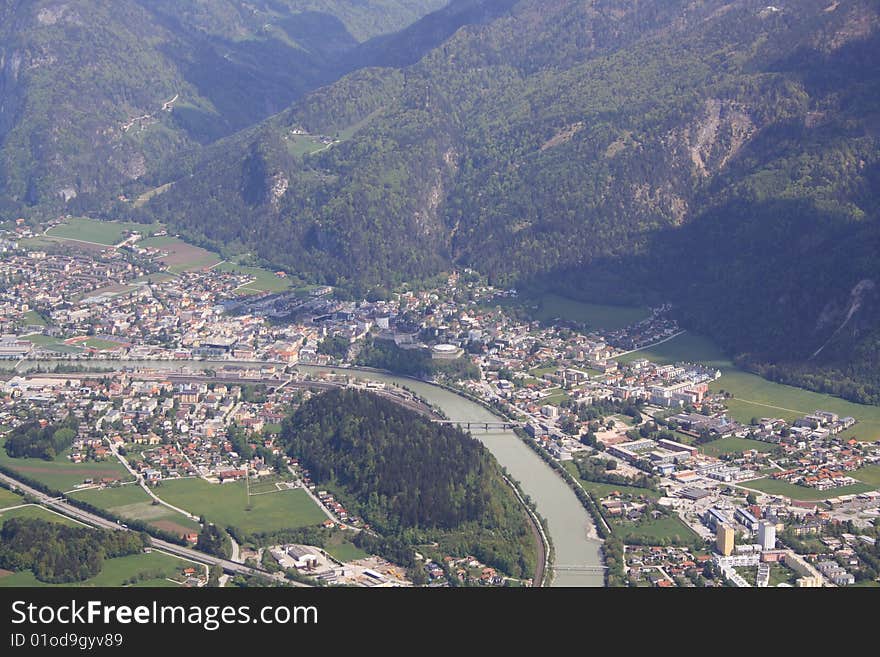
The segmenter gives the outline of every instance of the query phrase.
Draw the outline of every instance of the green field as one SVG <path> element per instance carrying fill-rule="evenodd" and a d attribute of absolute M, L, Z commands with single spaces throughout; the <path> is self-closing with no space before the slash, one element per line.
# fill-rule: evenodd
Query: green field
<path fill-rule="evenodd" d="M 629 362 L 641 358 L 664 364 L 682 361 L 698 362 L 720 369 L 723 376 L 711 384 L 710 389 L 714 391 L 724 390 L 733 394 L 733 398 L 728 401 L 730 416 L 742 423 L 748 423 L 752 417 L 778 417 L 790 421 L 816 410 L 827 410 L 843 416 L 852 416 L 858 420 L 858 425 L 839 435 L 844 438 L 853 436 L 861 440 L 880 440 L 880 406 L 861 405 L 830 395 L 810 391 L 769 381 L 739 369 L 707 338 L 686 333 L 674 339 L 655 347 L 629 354 L 620 358 L 620 362 Z"/>
<path fill-rule="evenodd" d="M 23 498 L 19 495 L 10 491 L 5 488 L 0 488 L 0 509 L 18 505 L 23 503 Z"/>
<path fill-rule="evenodd" d="M 859 469 L 848 473 L 851 476 L 877 489 L 880 489 L 880 465 L 866 465 Z"/>
<path fill-rule="evenodd" d="M 676 516 L 670 516 L 642 522 L 636 524 L 623 522 L 616 520 L 610 520 L 613 533 L 625 540 L 629 537 L 638 538 L 659 542 L 665 539 L 672 543 L 679 544 L 690 543 L 697 535 Z"/>
<path fill-rule="evenodd" d="M 141 520 L 159 529 L 180 535 L 192 532 L 198 532 L 200 528 L 198 523 L 164 505 L 156 504 L 140 486 L 133 484 L 122 486 L 83 490 L 71 494 L 72 498 L 81 500 L 107 510 L 123 518 Z"/>
<path fill-rule="evenodd" d="M 229 262 L 224 262 L 216 268 L 219 271 L 227 272 L 246 275 L 256 279 L 238 290 L 242 292 L 252 291 L 254 293 L 268 292 L 273 293 L 282 292 L 291 288 L 291 282 L 289 278 L 279 278 L 274 272 L 262 268 L 245 266 Z"/>
<path fill-rule="evenodd" d="M 72 218 L 64 223 L 54 227 L 47 232 L 48 236 L 88 242 L 110 246 L 114 245 L 122 241 L 124 233 L 128 231 L 137 231 L 146 236 L 161 229 L 160 224 L 143 224 L 128 222 L 118 222 L 102 221 L 85 218 Z"/>
<path fill-rule="evenodd" d="M 329 545 L 325 548 L 328 553 L 341 562 L 349 562 L 361 559 L 367 558 L 369 554 L 351 543 L 346 542 L 335 545 Z"/>
<path fill-rule="evenodd" d="M 44 327 L 48 325 L 48 323 L 44 317 L 36 311 L 30 310 L 23 315 L 22 319 L 26 326 L 42 326 Z"/>
<path fill-rule="evenodd" d="M 102 350 L 114 350 L 122 348 L 121 344 L 117 342 L 98 338 L 91 337 L 79 344 L 82 344 L 93 349 Z"/>
<path fill-rule="evenodd" d="M 23 474 L 30 478 L 39 481 L 56 490 L 67 491 L 82 483 L 87 478 L 99 479 L 106 477 L 116 478 L 124 481 L 130 480 L 131 476 L 119 462 L 115 459 L 102 462 L 88 462 L 76 464 L 71 462 L 67 459 L 67 452 L 60 455 L 53 461 L 45 461 L 41 459 L 14 459 L 9 457 L 5 449 L 0 443 L 0 464 Z"/>
<path fill-rule="evenodd" d="M 58 338 L 41 334 L 32 334 L 22 338 L 38 346 L 52 351 L 56 351 L 62 353 L 80 353 L 84 350 L 75 346 L 64 344 L 63 340 Z"/>
<path fill-rule="evenodd" d="M 548 321 L 558 318 L 574 322 L 583 323 L 594 329 L 616 330 L 630 325 L 647 318 L 650 314 L 647 308 L 622 306 L 613 306 L 585 303 L 551 293 L 542 296 L 538 302 L 538 308 L 533 314 L 540 321 Z"/>
<path fill-rule="evenodd" d="M 37 518 L 49 521 L 61 523 L 70 526 L 83 526 L 82 524 L 37 505 L 31 505 L 4 512 L 0 512 L 0 527 L 7 520 L 18 517 L 27 518 Z"/>
<path fill-rule="evenodd" d="M 330 147 L 326 144 L 323 144 L 317 136 L 311 135 L 297 135 L 289 137 L 286 141 L 287 149 L 289 154 L 296 157 L 301 157 L 325 150 Z"/>
<path fill-rule="evenodd" d="M 772 451 L 774 445 L 770 443 L 755 440 L 732 437 L 715 440 L 701 445 L 700 444 L 699 449 L 702 453 L 710 456 L 717 457 L 723 454 L 740 453 L 753 449 L 759 452 L 764 453 Z"/>
<path fill-rule="evenodd" d="M 222 484 L 212 484 L 200 479 L 186 479 L 175 481 L 164 481 L 155 491 L 159 497 L 198 516 L 204 516 L 208 521 L 221 526 L 234 526 L 246 533 L 266 532 L 320 524 L 327 517 L 302 489 L 251 496 L 251 510 L 247 509 L 245 481 Z"/>
<path fill-rule="evenodd" d="M 802 501 L 820 501 L 844 495 L 863 493 L 871 490 L 875 487 L 862 483 L 823 491 L 790 483 L 782 480 L 766 478 L 746 482 L 739 486 L 756 490 L 770 494 L 783 496 Z"/>
<path fill-rule="evenodd" d="M 0 587 L 41 587 L 52 586 L 75 587 L 123 587 L 126 581 L 143 573 L 146 577 L 135 586 L 164 586 L 173 585 L 167 578 L 183 579 L 182 569 L 193 566 L 199 574 L 204 572 L 203 567 L 188 561 L 161 552 L 153 551 L 149 553 L 132 555 L 105 560 L 101 572 L 96 576 L 85 581 L 59 585 L 46 584 L 37 580 L 31 571 L 16 572 L 14 574 L 0 577 Z"/>

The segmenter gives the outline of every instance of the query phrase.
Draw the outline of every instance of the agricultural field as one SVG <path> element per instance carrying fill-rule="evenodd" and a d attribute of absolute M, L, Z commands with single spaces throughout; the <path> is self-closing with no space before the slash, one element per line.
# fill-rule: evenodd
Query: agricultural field
<path fill-rule="evenodd" d="M 681 361 L 697 362 L 720 369 L 723 375 L 711 385 L 710 389 L 715 392 L 723 390 L 734 396 L 727 401 L 731 417 L 747 425 L 752 417 L 778 417 L 790 421 L 816 410 L 827 410 L 843 416 L 852 416 L 858 420 L 858 425 L 839 435 L 844 438 L 855 437 L 860 440 L 871 441 L 880 439 L 880 406 L 861 405 L 831 395 L 814 392 L 770 381 L 736 368 L 710 340 L 701 336 L 686 333 L 665 343 L 621 357 L 620 362 L 630 362 L 639 358 L 645 358 L 663 364 Z"/>
<path fill-rule="evenodd" d="M 225 262 L 216 267 L 220 271 L 246 275 L 254 278 L 255 280 L 239 288 L 235 291 L 242 294 L 276 293 L 285 291 L 291 288 L 292 285 L 290 279 L 286 277 L 282 278 L 277 276 L 274 272 L 262 268 L 245 266 L 230 262 Z"/>
<path fill-rule="evenodd" d="M 47 232 L 47 236 L 68 240 L 79 241 L 108 246 L 112 246 L 122 241 L 126 232 L 137 231 L 144 235 L 149 235 L 162 229 L 160 224 L 142 224 L 130 222 L 118 222 L 102 221 L 85 218 L 72 218 L 64 223 L 54 227 Z"/>
<path fill-rule="evenodd" d="M 70 497 L 87 502 L 97 507 L 106 509 L 112 513 L 123 518 L 140 520 L 164 531 L 180 535 L 200 531 L 198 523 L 164 505 L 152 503 L 153 501 L 141 487 L 135 484 L 114 487 L 108 487 L 101 489 L 88 489 L 72 493 Z"/>
<path fill-rule="evenodd" d="M 705 443 L 699 446 L 700 452 L 709 456 L 717 457 L 724 454 L 740 453 L 753 449 L 759 452 L 764 453 L 772 451 L 774 445 L 766 442 L 741 438 L 732 437 L 728 438 L 724 438 Z"/>
<path fill-rule="evenodd" d="M 164 481 L 154 490 L 160 498 L 197 516 L 204 516 L 208 521 L 224 527 L 233 526 L 246 533 L 258 533 L 321 524 L 327 517 L 302 489 L 289 490 L 250 496 L 250 511 L 244 481 L 221 484 L 212 484 L 200 479 L 185 479 L 175 481 Z"/>
<path fill-rule="evenodd" d="M 177 274 L 187 271 L 199 269 L 205 269 L 216 265 L 222 261 L 219 255 L 200 247 L 188 243 L 178 238 L 165 236 L 146 239 L 139 241 L 137 245 L 145 248 L 149 247 L 159 249 L 169 254 L 158 259 L 160 262 L 168 266 L 170 272 Z"/>
<path fill-rule="evenodd" d="M 650 316 L 649 309 L 640 307 L 615 306 L 586 303 L 574 300 L 555 294 L 545 294 L 537 302 L 538 309 L 532 313 L 535 318 L 542 321 L 549 321 L 556 318 L 585 324 L 594 329 L 616 330 L 638 322 Z"/>
<path fill-rule="evenodd" d="M 31 570 L 4 575 L 0 572 L 0 587 L 42 587 L 51 586 L 74 587 L 119 587 L 129 585 L 135 579 L 135 586 L 173 586 L 178 584 L 167 581 L 173 579 L 183 582 L 183 568 L 194 567 L 198 573 L 204 573 L 204 567 L 155 550 L 151 552 L 104 560 L 102 571 L 96 576 L 85 581 L 59 585 L 47 584 L 36 579 Z"/>
<path fill-rule="evenodd" d="M 874 489 L 874 487 L 863 483 L 822 491 L 812 488 L 789 483 L 785 481 L 768 478 L 749 481 L 739 485 L 743 488 L 752 489 L 774 495 L 783 496 L 802 501 L 820 501 L 844 495 L 863 493 Z"/>
<path fill-rule="evenodd" d="M 11 458 L 0 443 L 0 464 L 5 466 L 28 477 L 41 482 L 53 489 L 63 491 L 69 491 L 89 478 L 96 480 L 103 478 L 110 478 L 125 481 L 131 480 L 131 476 L 116 459 L 100 462 L 73 463 L 67 459 L 67 452 L 59 455 L 52 461 L 30 458 Z"/>

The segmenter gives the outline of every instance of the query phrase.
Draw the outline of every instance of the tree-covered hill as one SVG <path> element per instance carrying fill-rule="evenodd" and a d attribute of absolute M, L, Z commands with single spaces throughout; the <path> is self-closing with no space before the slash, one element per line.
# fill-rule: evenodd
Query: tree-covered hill
<path fill-rule="evenodd" d="M 378 396 L 353 390 L 332 390 L 313 398 L 301 406 L 283 425 L 281 437 L 290 455 L 298 458 L 318 485 L 335 491 L 348 509 L 363 517 L 381 536 L 413 545 L 438 541 L 444 550 L 462 556 L 471 554 L 515 577 L 530 577 L 534 574 L 536 546 L 525 511 L 503 479 L 499 465 L 481 443 L 454 427 L 431 423 L 427 418 Z"/>
<path fill-rule="evenodd" d="M 844 394 L 880 402 L 877 372 L 880 261 L 872 255 L 877 242 L 880 115 L 880 16 L 876 2 L 808 0 L 774 8 L 761 1 L 498 0 L 455 4 L 405 30 L 431 44 L 439 14 L 465 24 L 414 63 L 402 61 L 390 36 L 386 61 L 407 66 L 363 69 L 307 97 L 268 122 L 178 165 L 163 181 L 175 185 L 144 208 L 145 216 L 169 220 L 199 241 L 255 250 L 269 261 L 357 291 L 427 275 L 456 263 L 472 266 L 504 284 L 548 285 L 600 301 L 659 300 L 675 302 L 691 328 L 708 332 L 744 361 L 822 388 L 824 377 L 852 379 Z M 311 154 L 297 147 L 300 132 L 326 136 L 329 142 Z M 455 13 L 467 4 L 481 11 Z"/>
<path fill-rule="evenodd" d="M 40 0 L 0 3 L 0 216 L 38 206 L 44 213 L 54 209 L 85 210 L 117 197 L 120 183 L 139 178 L 165 158 L 237 131 L 281 110 L 308 91 L 339 78 L 347 65 L 342 56 L 365 40 L 403 28 L 426 13 L 441 7 L 446 0 L 257 0 L 247 3 L 224 0 L 181 2 L 169 0 Z"/>

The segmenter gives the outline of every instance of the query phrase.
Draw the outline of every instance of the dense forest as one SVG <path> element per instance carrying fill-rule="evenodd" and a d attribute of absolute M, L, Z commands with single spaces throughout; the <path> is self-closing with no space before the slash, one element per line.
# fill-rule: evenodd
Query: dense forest
<path fill-rule="evenodd" d="M 277 0 L 186 2 L 171 0 L 71 0 L 63 1 L 0 2 L 0 214 L 36 212 L 45 215 L 61 209 L 81 213 L 117 200 L 120 184 L 140 178 L 175 154 L 189 152 L 283 110 L 293 101 L 364 63 L 347 55 L 360 45 L 389 32 L 397 31 L 445 4 L 445 0 Z"/>
<path fill-rule="evenodd" d="M 499 284 L 561 291 L 592 302 L 673 302 L 687 327 L 710 334 L 735 358 L 776 378 L 835 392 L 860 401 L 880 401 L 880 298 L 877 294 L 880 198 L 877 118 L 880 114 L 880 16 L 876 3 L 858 0 L 833 5 L 817 0 L 774 9 L 759 1 L 521 1 L 476 9 L 471 22 L 412 63 L 401 60 L 389 41 L 387 59 L 405 67 L 361 70 L 305 98 L 266 123 L 221 142 L 149 184 L 175 183 L 134 214 L 168 220 L 197 242 L 229 249 L 254 249 L 266 260 L 359 293 L 430 275 L 455 264 L 474 266 Z M 334 137 L 332 147 L 307 155 L 293 147 L 295 130 Z M 432 44 L 430 25 L 442 12 L 407 28 L 408 39 Z"/>
<path fill-rule="evenodd" d="M 298 458 L 318 485 L 335 491 L 350 511 L 364 518 L 385 540 L 397 545 L 439 542 L 443 548 L 460 556 L 471 554 L 514 577 L 531 577 L 534 573 L 537 547 L 525 512 L 502 477 L 499 466 L 482 444 L 455 427 L 435 424 L 423 416 L 377 396 L 353 390 L 332 390 L 310 399 L 283 423 L 281 438 L 291 456 Z"/>
<path fill-rule="evenodd" d="M 40 422 L 35 421 L 23 424 L 15 428 L 7 435 L 4 446 L 8 455 L 13 458 L 39 458 L 45 460 L 52 460 L 59 454 L 70 447 L 77 434 L 78 423 L 72 415 L 61 424 L 48 424 L 42 427 Z"/>
<path fill-rule="evenodd" d="M 0 531 L 0 567 L 15 571 L 32 570 L 38 580 L 52 584 L 79 582 L 98 575 L 102 570 L 104 559 L 141 553 L 149 543 L 148 535 L 134 532 L 113 532 L 81 527 L 69 527 L 59 523 L 33 518 L 10 518 L 4 522 Z"/>

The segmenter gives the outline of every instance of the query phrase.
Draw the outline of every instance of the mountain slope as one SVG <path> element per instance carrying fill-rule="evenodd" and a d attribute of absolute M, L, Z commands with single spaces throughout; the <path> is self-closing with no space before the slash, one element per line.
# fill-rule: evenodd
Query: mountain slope
<path fill-rule="evenodd" d="M 868 382 L 873 376 L 853 369 L 853 354 L 873 343 L 880 313 L 873 297 L 880 274 L 869 246 L 876 244 L 878 213 L 878 5 L 864 0 L 809 0 L 779 9 L 753 0 L 699 2 L 523 0 L 512 5 L 499 0 L 456 32 L 410 67 L 363 70 L 303 100 L 268 123 L 222 143 L 203 158 L 177 167 L 174 187 L 148 205 L 149 215 L 170 220 L 202 241 L 252 247 L 268 260 L 359 291 L 434 272 L 453 263 L 470 264 L 503 283 L 546 284 L 605 300 L 673 300 L 691 327 L 710 332 L 745 362 L 818 372 L 846 369 L 855 381 Z M 302 131 L 342 137 L 337 143 L 306 156 L 295 146 Z M 870 389 L 846 393 L 880 400 L 876 380 Z M 407 33 L 434 34 L 417 23 Z"/>
<path fill-rule="evenodd" d="M 113 197 L 121 181 L 137 179 L 166 156 L 230 134 L 285 108 L 307 91 L 338 78 L 343 70 L 342 56 L 364 40 L 405 26 L 425 13 L 442 6 L 444 0 L 278 0 L 241 3 L 228 0 L 182 3 L 165 0 L 40 0 L 36 2 L 3 2 L 0 6 L 0 212 L 11 213 L 36 204 L 75 211 L 95 206 L 100 200 Z"/>

